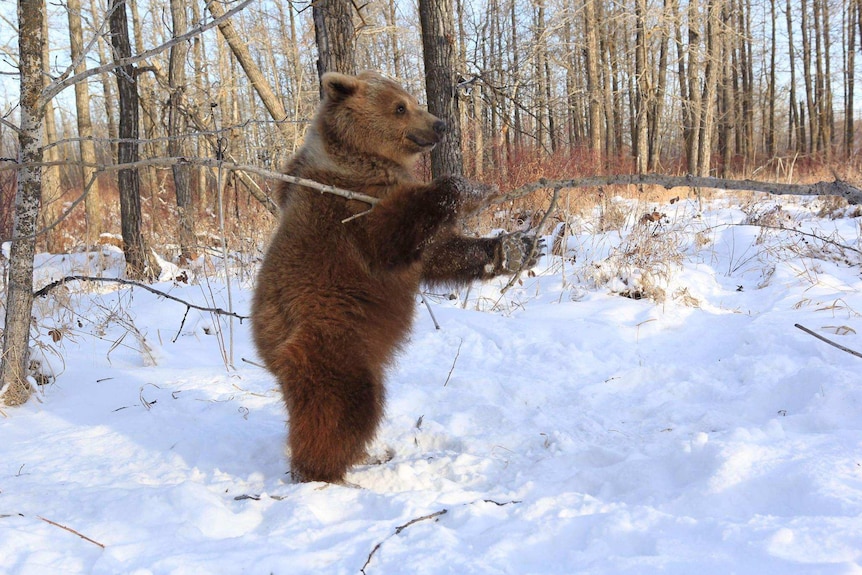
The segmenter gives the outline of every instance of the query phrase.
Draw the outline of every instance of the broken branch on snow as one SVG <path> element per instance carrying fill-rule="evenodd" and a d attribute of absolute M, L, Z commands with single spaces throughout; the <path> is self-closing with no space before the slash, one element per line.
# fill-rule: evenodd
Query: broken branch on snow
<path fill-rule="evenodd" d="M 862 358 L 862 353 L 859 352 L 846 347 L 831 340 L 815 332 L 814 331 L 799 324 L 795 324 L 795 327 L 816 338 L 843 351 L 855 356 Z"/>

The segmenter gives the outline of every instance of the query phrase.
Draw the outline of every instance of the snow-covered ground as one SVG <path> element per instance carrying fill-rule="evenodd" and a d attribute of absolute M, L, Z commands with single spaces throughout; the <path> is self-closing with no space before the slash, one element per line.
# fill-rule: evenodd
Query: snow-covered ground
<path fill-rule="evenodd" d="M 660 206 L 622 206 L 632 215 L 622 230 L 599 231 L 596 217 L 572 219 L 566 259 L 549 256 L 518 286 L 501 295 L 502 280 L 474 286 L 456 299 L 428 296 L 440 330 L 419 303 L 412 340 L 389 375 L 387 416 L 374 449 L 395 452 L 387 464 L 356 467 L 347 478 L 360 488 L 289 482 L 285 414 L 273 377 L 255 365 L 248 324 L 234 321 L 233 368 L 225 368 L 231 345 L 227 322 L 170 301 L 136 287 L 73 283 L 36 302 L 40 355 L 55 377 L 33 401 L 0 417 L 0 572 L 12 574 L 389 574 L 494 573 L 521 574 L 862 574 L 862 360 L 793 327 L 797 323 L 854 350 L 862 350 L 862 231 L 859 217 L 822 217 L 818 201 L 782 199 L 783 211 L 770 198 L 751 203 L 713 201 L 698 215 L 691 200 Z M 39 257 L 37 288 L 69 272 L 117 275 L 121 254 L 108 246 L 102 253 Z M 158 289 L 199 305 L 227 307 L 226 283 L 199 261 L 188 283 L 169 280 L 180 271 L 169 269 Z M 234 266 L 233 305 L 240 314 L 248 313 L 253 269 Z M 656 208 L 667 215 L 661 223 L 633 224 L 637 214 Z M 800 233 L 749 225 L 794 226 Z"/>

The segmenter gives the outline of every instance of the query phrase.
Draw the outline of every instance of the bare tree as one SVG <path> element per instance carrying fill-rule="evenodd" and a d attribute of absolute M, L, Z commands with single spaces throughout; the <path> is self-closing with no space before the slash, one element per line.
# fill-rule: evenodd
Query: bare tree
<path fill-rule="evenodd" d="M 846 44 L 844 69 L 845 81 L 845 94 L 844 98 L 845 104 L 844 149 L 844 156 L 848 159 L 852 156 L 854 144 L 854 122 L 855 58 L 857 27 L 862 9 L 862 2 L 858 0 L 849 0 L 845 12 L 844 36 Z"/>
<path fill-rule="evenodd" d="M 598 34 L 599 22 L 596 10 L 596 0 L 583 0 L 584 23 L 586 34 L 586 54 L 587 84 L 589 120 L 590 148 L 597 159 L 601 157 L 602 143 L 602 126 L 601 119 L 604 113 L 602 91 L 599 67 L 600 56 Z"/>
<path fill-rule="evenodd" d="M 635 48 L 635 124 L 633 149 L 635 158 L 635 172 L 640 173 L 647 172 L 649 159 L 649 147 L 648 142 L 649 132 L 648 105 L 649 83 L 647 67 L 646 22 L 647 0 L 635 0 L 636 35 Z"/>
<path fill-rule="evenodd" d="M 139 117 L 137 78 L 136 66 L 127 62 L 131 55 L 131 46 L 129 40 L 125 0 L 112 0 L 111 11 L 109 18 L 114 59 L 116 66 L 115 74 L 117 82 L 119 101 L 119 138 L 117 160 L 119 164 L 131 164 L 138 161 Z M 151 279 L 157 277 L 160 273 L 156 263 L 150 256 L 141 231 L 141 220 L 140 176 L 136 167 L 119 170 L 118 183 L 120 199 L 121 226 L 123 241 L 123 249 L 127 265 L 126 274 L 133 279 Z"/>
<path fill-rule="evenodd" d="M 57 220 L 61 210 L 60 165 L 51 165 L 44 168 L 42 172 L 42 180 L 40 217 L 42 228 Z M 44 113 L 43 160 L 49 163 L 56 163 L 60 157 L 60 151 L 56 144 L 58 140 L 54 102 L 52 98 L 46 102 Z M 42 77 L 43 87 L 47 87 L 51 80 L 48 18 L 44 18 L 42 22 L 43 28 L 43 73 Z M 50 253 L 62 253 L 61 231 L 54 227 L 45 233 L 45 240 L 46 250 Z"/>
<path fill-rule="evenodd" d="M 18 140 L 21 165 L 18 171 L 18 186 L 15 202 L 15 215 L 7 286 L 6 309 L 2 356 L 0 356 L 0 399 L 9 406 L 26 402 L 32 391 L 27 379 L 27 371 L 29 356 L 29 335 L 33 295 L 33 274 L 36 237 L 35 232 L 40 210 L 41 182 L 42 138 L 45 104 L 41 97 L 43 65 L 43 21 L 45 17 L 43 0 L 18 0 L 19 26 L 18 34 L 20 82 L 20 126 Z"/>
<path fill-rule="evenodd" d="M 96 163 L 96 154 L 90 110 L 90 96 L 87 82 L 80 82 L 75 84 L 76 119 L 78 131 L 80 152 L 82 163 L 82 181 L 85 186 L 90 185 L 85 201 L 86 225 L 86 242 L 88 246 L 95 245 L 102 230 L 102 205 L 99 184 L 95 169 L 91 167 Z M 81 0 L 67 0 L 67 9 L 70 37 L 70 53 L 76 74 L 82 73 L 86 69 L 81 19 Z"/>
<path fill-rule="evenodd" d="M 185 42 L 177 42 L 170 48 L 168 77 L 169 85 L 168 155 L 175 157 L 183 156 L 185 147 L 183 139 L 183 133 L 186 127 L 185 117 L 182 111 L 186 84 L 186 62 L 189 52 L 189 45 Z M 172 166 L 179 223 L 179 240 L 181 256 L 186 259 L 194 259 L 195 232 L 194 227 L 194 209 L 191 192 L 191 166 L 179 165 Z M 169 0 L 174 38 L 187 32 L 187 19 L 185 0 Z"/>

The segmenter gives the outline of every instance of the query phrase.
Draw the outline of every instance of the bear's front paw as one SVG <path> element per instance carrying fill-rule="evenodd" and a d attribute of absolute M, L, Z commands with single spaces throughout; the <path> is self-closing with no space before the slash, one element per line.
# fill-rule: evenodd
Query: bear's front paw
<path fill-rule="evenodd" d="M 517 232 L 510 234 L 505 234 L 499 237 L 499 248 L 497 252 L 497 258 L 496 267 L 499 274 L 512 273 L 535 266 L 545 249 L 545 239 L 535 235 L 522 232 Z"/>
<path fill-rule="evenodd" d="M 471 181 L 461 176 L 446 176 L 436 182 L 438 186 L 445 195 L 452 198 L 453 208 L 461 215 L 467 215 L 475 212 L 489 205 L 494 198 L 500 195 L 499 187 Z"/>

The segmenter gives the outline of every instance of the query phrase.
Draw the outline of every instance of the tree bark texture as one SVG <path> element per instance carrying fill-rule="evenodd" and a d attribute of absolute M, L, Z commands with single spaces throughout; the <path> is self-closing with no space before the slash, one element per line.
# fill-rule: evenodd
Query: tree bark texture
<path fill-rule="evenodd" d="M 446 136 L 431 152 L 431 171 L 434 178 L 446 175 L 462 175 L 463 169 L 459 105 L 457 101 L 455 72 L 456 68 L 455 29 L 453 19 L 453 5 L 451 0 L 419 0 L 419 8 L 422 36 L 428 106 L 430 112 L 446 122 L 448 129 Z"/>
<path fill-rule="evenodd" d="M 19 41 L 20 101 L 19 164 L 17 190 L 15 201 L 15 216 L 7 288 L 6 311 L 2 353 L 0 357 L 0 399 L 7 405 L 18 405 L 26 402 L 32 391 L 27 379 L 29 355 L 29 344 L 33 295 L 33 275 L 36 238 L 34 237 L 39 216 L 41 200 L 41 169 L 37 166 L 42 160 L 42 140 L 44 113 L 44 103 L 41 99 L 43 63 L 43 0 L 18 0 Z"/>
<path fill-rule="evenodd" d="M 355 51 L 355 32 L 353 22 L 353 3 L 349 0 L 318 0 L 312 3 L 312 12 L 314 24 L 315 39 L 318 50 L 317 69 L 319 80 L 325 72 L 332 71 L 351 75 L 356 74 Z M 322 84 L 320 93 L 322 97 Z"/>

